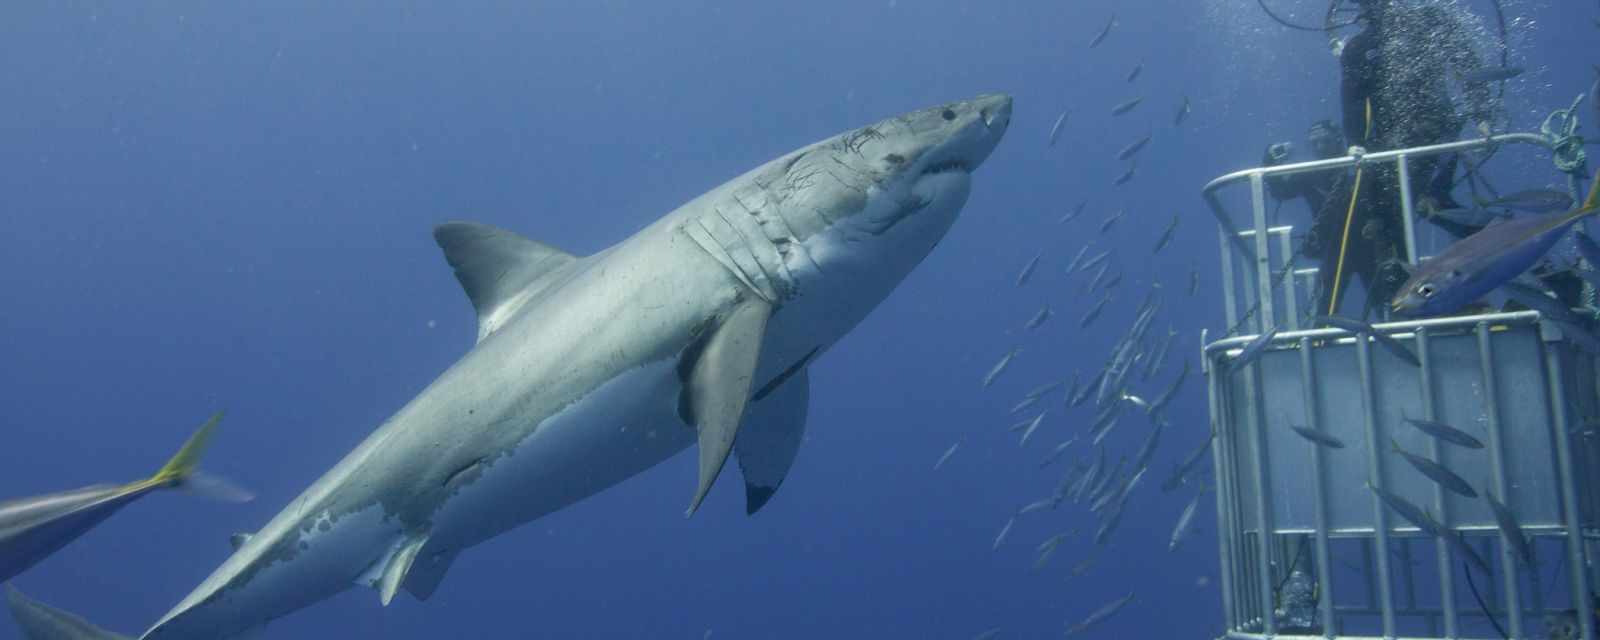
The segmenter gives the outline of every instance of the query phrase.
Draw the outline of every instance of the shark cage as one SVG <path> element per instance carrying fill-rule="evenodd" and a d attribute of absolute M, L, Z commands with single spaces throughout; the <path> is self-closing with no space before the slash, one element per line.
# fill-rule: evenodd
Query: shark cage
<path fill-rule="evenodd" d="M 1552 145 L 1540 134 L 1510 134 L 1446 144 L 1239 171 L 1213 180 L 1202 192 L 1219 223 L 1224 300 L 1230 335 L 1202 342 L 1212 425 L 1224 638 L 1597 638 L 1595 561 L 1600 527 L 1600 398 L 1594 358 L 1554 319 L 1531 309 L 1380 323 L 1371 329 L 1398 341 L 1413 358 L 1385 348 L 1364 332 L 1312 327 L 1301 314 L 1311 306 L 1316 270 L 1297 263 L 1292 227 L 1269 221 L 1268 180 L 1296 173 L 1394 167 L 1405 242 L 1401 258 L 1416 265 L 1419 249 L 1407 163 L 1438 154 L 1460 153 L 1470 161 L 1491 153 L 1549 158 Z M 1468 492 L 1452 491 L 1422 471 L 1430 463 L 1466 480 Z M 1416 422 L 1428 421 L 1472 435 L 1464 446 L 1426 433 Z M 1230 215 L 1229 205 L 1250 207 L 1242 224 Z M 1246 347 L 1262 347 L 1259 356 L 1234 364 Z"/>

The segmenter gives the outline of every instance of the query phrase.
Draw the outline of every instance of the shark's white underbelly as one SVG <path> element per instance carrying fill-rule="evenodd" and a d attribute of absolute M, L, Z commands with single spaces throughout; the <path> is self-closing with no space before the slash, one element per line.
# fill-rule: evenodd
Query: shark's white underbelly
<path fill-rule="evenodd" d="M 695 432 L 680 421 L 676 413 L 680 389 L 675 360 L 662 360 L 629 370 L 546 419 L 510 452 L 486 465 L 478 477 L 462 485 L 435 513 L 432 533 L 423 554 L 458 551 L 588 497 L 649 468 L 693 444 Z"/>

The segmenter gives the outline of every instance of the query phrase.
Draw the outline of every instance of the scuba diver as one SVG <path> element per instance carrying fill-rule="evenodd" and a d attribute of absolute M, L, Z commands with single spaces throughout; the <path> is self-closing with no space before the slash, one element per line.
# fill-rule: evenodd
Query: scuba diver
<path fill-rule="evenodd" d="M 1455 140 L 1467 122 L 1475 122 L 1485 132 L 1495 112 L 1487 83 L 1463 81 L 1464 113 L 1456 109 L 1447 80 L 1461 77 L 1483 66 L 1470 37 L 1474 30 L 1457 14 L 1437 2 L 1406 3 L 1395 0 L 1356 0 L 1364 29 L 1349 39 L 1340 51 L 1342 120 L 1350 155 L 1359 157 L 1369 150 L 1385 150 L 1439 144 Z M 1349 214 L 1351 229 L 1335 243 L 1349 241 L 1343 268 L 1362 274 L 1369 292 L 1365 317 L 1376 303 L 1380 308 L 1405 279 L 1399 181 L 1396 168 L 1387 162 L 1362 168 L 1368 174 L 1358 188 Z M 1458 206 L 1451 194 L 1455 181 L 1457 158 L 1453 154 L 1413 159 L 1407 172 L 1422 211 L 1450 209 Z M 1431 221 L 1460 238 L 1479 229 L 1440 219 Z M 1357 243 L 1368 245 L 1358 251 Z"/>
<path fill-rule="evenodd" d="M 1278 202 L 1300 198 L 1306 205 L 1312 221 L 1311 228 L 1301 245 L 1298 253 L 1318 260 L 1323 267 L 1318 273 L 1316 314 L 1328 308 L 1332 291 L 1331 283 L 1335 270 L 1344 218 L 1344 204 L 1348 202 L 1351 185 L 1348 171 L 1319 171 L 1289 175 L 1272 176 L 1266 179 L 1267 190 Z M 1336 158 L 1345 153 L 1345 137 L 1339 126 L 1325 118 L 1312 124 L 1305 135 L 1313 160 Z M 1287 162 L 1293 150 L 1290 142 L 1277 142 L 1264 151 L 1263 166 L 1275 166 Z M 1364 283 L 1371 283 L 1372 271 L 1359 268 L 1355 270 Z M 1353 264 L 1364 265 L 1373 261 L 1358 258 Z M 1349 247 L 1358 252 L 1365 251 L 1365 245 Z"/>

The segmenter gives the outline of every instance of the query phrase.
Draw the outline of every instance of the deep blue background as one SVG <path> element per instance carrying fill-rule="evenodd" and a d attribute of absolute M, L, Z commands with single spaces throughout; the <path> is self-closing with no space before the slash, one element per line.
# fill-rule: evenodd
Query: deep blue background
<path fill-rule="evenodd" d="M 1062 467 L 1040 472 L 1035 462 L 1088 417 L 1055 413 L 1027 450 L 1018 450 L 1006 411 L 1027 388 L 1078 369 L 1093 373 L 1152 282 L 1168 283 L 1168 307 L 1154 328 L 1184 331 L 1173 355 L 1196 359 L 1200 328 L 1221 326 L 1215 236 L 1197 190 L 1209 177 L 1254 164 L 1267 141 L 1299 138 L 1309 120 L 1335 116 L 1336 66 L 1321 35 L 1284 31 L 1248 1 L 775 2 L 756 9 L 715 2 L 457 3 L 8 3 L 0 15 L 0 496 L 22 496 L 148 474 L 213 410 L 230 412 L 206 466 L 258 490 L 260 499 L 242 507 L 165 494 L 136 505 L 16 581 L 31 594 L 121 632 L 141 631 L 228 555 L 228 534 L 257 528 L 472 344 L 471 310 L 428 235 L 431 224 L 461 218 L 489 222 L 583 255 L 620 240 L 698 193 L 792 148 L 899 112 L 995 90 L 1017 97 L 1009 137 L 979 171 L 964 217 L 928 261 L 852 335 L 814 365 L 809 438 L 783 490 L 759 516 L 746 518 L 735 470 L 691 521 L 679 514 L 693 486 L 693 454 L 682 455 L 610 491 L 464 553 L 430 603 L 402 596 L 387 610 L 363 587 L 273 624 L 268 637 L 608 637 L 715 638 L 966 637 L 996 625 L 1013 637 L 1044 637 L 1131 589 L 1137 601 L 1098 631 L 1107 637 L 1208 636 L 1220 629 L 1216 573 L 1211 501 L 1201 513 L 1201 533 L 1172 555 L 1165 540 L 1189 493 L 1160 494 L 1148 477 L 1117 537 L 1086 576 L 1067 579 L 1068 567 L 1092 554 L 1093 519 L 1076 507 L 1023 518 L 999 552 L 989 548 L 1009 512 L 1051 491 Z M 1513 123 L 1524 129 L 1590 85 L 1594 3 L 1512 2 L 1514 59 L 1533 71 L 1510 84 Z M 1126 206 L 1128 216 L 1096 246 L 1117 247 L 1126 278 L 1111 309 L 1086 333 L 1075 330 L 1086 303 L 1060 271 L 1107 213 Z M 1206 434 L 1202 378 L 1193 376 L 1178 402 L 1154 470 L 1159 475 Z M 1133 183 L 1113 189 L 1115 151 L 1151 131 Z M 1045 571 L 1028 571 L 1039 540 L 1079 527 Z M 1017 344 L 1025 350 L 995 388 L 977 385 L 998 356 Z M 1173 213 L 1185 218 L 1176 243 L 1154 261 L 1144 256 Z M 1114 451 L 1132 453 L 1147 426 L 1134 420 L 1112 436 Z M 1032 285 L 1014 289 L 1016 270 L 1039 249 L 1046 257 Z M 1321 2 L 1272 2 L 1303 22 L 1320 22 Z M 1027 336 L 1019 326 L 1046 300 L 1060 315 Z M 1100 48 L 1086 46 L 1114 10 L 1121 23 Z M 1055 148 L 1044 137 L 1061 108 L 1073 111 Z M 1138 95 L 1147 99 L 1133 114 L 1112 119 L 1109 107 Z M 1170 124 L 1183 94 L 1195 110 L 1181 131 Z M 1054 221 L 1080 199 L 1089 213 L 1066 227 Z M 1196 299 L 1183 294 L 1194 267 L 1208 282 Z M 931 464 L 957 439 L 962 447 L 937 474 Z M 1132 85 L 1123 76 L 1141 59 L 1146 69 Z"/>

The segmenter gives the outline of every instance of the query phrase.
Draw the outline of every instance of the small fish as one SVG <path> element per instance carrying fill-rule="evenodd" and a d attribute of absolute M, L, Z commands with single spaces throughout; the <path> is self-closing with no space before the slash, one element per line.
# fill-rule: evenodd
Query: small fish
<path fill-rule="evenodd" d="M 1087 204 L 1086 200 L 1079 202 L 1074 208 L 1058 220 L 1058 224 L 1063 224 L 1069 222 L 1079 216 L 1085 209 Z M 1070 273 L 1073 270 L 1069 267 L 1066 271 Z M 1085 250 L 1088 248 L 1086 244 Z"/>
<path fill-rule="evenodd" d="M 1317 430 L 1301 425 L 1290 425 L 1290 428 L 1302 437 L 1314 444 L 1332 449 L 1341 449 L 1346 446 L 1342 441 L 1332 436 Z"/>
<path fill-rule="evenodd" d="M 1482 208 L 1457 207 L 1445 209 L 1436 209 L 1425 211 L 1423 215 L 1428 219 L 1438 218 L 1461 225 L 1471 227 L 1483 227 L 1506 218 L 1505 214 Z"/>
<path fill-rule="evenodd" d="M 1114 615 L 1134 598 L 1134 593 L 1130 592 L 1126 595 L 1111 602 L 1101 607 L 1081 621 L 1069 627 L 1066 632 L 1066 636 L 1070 637 L 1087 630 Z"/>
<path fill-rule="evenodd" d="M 1075 393 L 1069 395 L 1069 407 L 1075 407 L 1081 405 L 1090 397 L 1098 387 L 1105 374 L 1105 370 L 1102 369 L 1088 384 L 1080 389 Z"/>
<path fill-rule="evenodd" d="M 1188 291 L 1189 295 L 1193 296 L 1197 293 L 1200 283 L 1199 271 L 1195 269 L 1191 269 L 1190 284 Z"/>
<path fill-rule="evenodd" d="M 1180 217 L 1175 214 L 1173 218 L 1164 229 L 1153 248 L 1152 254 L 1158 254 L 1169 245 L 1174 236 L 1177 227 L 1179 223 Z"/>
<path fill-rule="evenodd" d="M 1389 507 L 1423 532 L 1433 537 L 1443 537 L 1447 534 L 1443 527 L 1428 514 L 1425 510 L 1394 494 L 1376 487 L 1368 483 L 1367 488 Z"/>
<path fill-rule="evenodd" d="M 997 550 L 1002 545 L 1009 535 L 1014 525 L 1016 520 L 1015 516 L 1008 519 L 994 541 L 992 549 Z"/>
<path fill-rule="evenodd" d="M 1532 286 L 1511 280 L 1498 289 L 1512 299 L 1543 314 L 1549 319 L 1561 324 L 1564 330 L 1570 326 L 1582 333 L 1581 325 L 1586 324 L 1586 320 L 1574 312 L 1552 294 L 1538 286 Z"/>
<path fill-rule="evenodd" d="M 1139 77 L 1144 67 L 1142 59 L 1130 70 L 1126 77 L 1126 82 L 1132 83 Z"/>
<path fill-rule="evenodd" d="M 1026 505 L 1019 509 L 1016 515 L 1020 517 L 1034 512 L 1056 507 L 1056 502 L 1054 498 L 1045 498 Z"/>
<path fill-rule="evenodd" d="M 1507 506 L 1496 499 L 1486 491 L 1483 497 L 1489 505 L 1503 536 L 1509 543 L 1515 553 L 1515 557 L 1519 559 L 1526 568 L 1534 566 L 1533 552 L 1532 548 L 1515 516 Z"/>
<path fill-rule="evenodd" d="M 1079 266 L 1090 245 L 1086 244 L 1080 249 L 1064 270 L 1065 273 L 1070 274 L 1074 273 Z"/>
<path fill-rule="evenodd" d="M 1115 509 L 1110 511 L 1106 516 L 1096 533 L 1094 539 L 1095 546 L 1104 546 L 1111 538 L 1112 534 L 1116 531 L 1120 524 L 1121 519 L 1124 512 L 1120 505 Z"/>
<path fill-rule="evenodd" d="M 1320 315 L 1315 318 L 1314 322 L 1338 328 L 1354 334 L 1364 334 L 1373 338 L 1376 342 L 1402 361 L 1416 367 L 1421 367 L 1420 361 L 1414 353 L 1402 343 L 1387 334 L 1380 331 L 1368 323 L 1358 320 L 1341 316 Z"/>
<path fill-rule="evenodd" d="M 1019 445 L 1025 445 L 1033 433 L 1037 430 L 1048 411 L 1046 410 L 1034 417 L 1032 421 L 1023 433 L 1020 440 Z"/>
<path fill-rule="evenodd" d="M 1461 75 L 1461 81 L 1469 83 L 1488 83 L 1504 81 L 1514 78 L 1522 74 L 1525 70 L 1520 67 L 1485 67 Z"/>
<path fill-rule="evenodd" d="M 1123 273 L 1119 271 L 1112 274 L 1103 284 L 1103 288 L 1108 292 L 1118 286 L 1123 281 Z"/>
<path fill-rule="evenodd" d="M 960 442 L 959 440 L 950 446 L 938 459 L 933 468 L 934 472 L 938 470 L 955 454 L 959 447 Z"/>
<path fill-rule="evenodd" d="M 1600 208 L 1600 180 L 1591 185 L 1591 191 L 1583 206 L 1570 212 L 1519 218 L 1487 227 L 1449 246 L 1434 258 L 1418 266 L 1408 280 L 1396 293 L 1390 303 L 1392 311 L 1410 315 L 1441 315 L 1456 311 L 1525 272 L 1543 257 L 1568 228 Z"/>
<path fill-rule="evenodd" d="M 1201 498 L 1205 492 L 1203 487 L 1186 506 L 1179 516 L 1169 539 L 1169 552 L 1174 551 L 1188 534 L 1191 529 Z"/>
<path fill-rule="evenodd" d="M 1151 141 L 1153 134 L 1148 134 L 1121 149 L 1117 155 L 1117 159 L 1121 161 L 1126 161 L 1138 154 Z"/>
<path fill-rule="evenodd" d="M 1052 381 L 1038 386 L 1028 392 L 1024 397 L 1031 398 L 1041 398 L 1045 395 L 1055 390 L 1064 386 L 1064 382 L 1060 380 Z"/>
<path fill-rule="evenodd" d="M 220 499 L 233 502 L 249 501 L 250 494 L 219 479 L 198 474 L 196 466 L 223 415 L 218 412 L 195 431 L 172 458 L 150 477 L 123 484 L 101 484 L 47 495 L 21 498 L 0 502 L 0 582 L 4 582 L 28 569 L 69 544 L 126 506 L 155 491 L 178 488 L 196 489 Z"/>
<path fill-rule="evenodd" d="M 1036 571 L 1044 567 L 1057 548 L 1064 539 L 1066 534 L 1056 534 L 1040 544 L 1036 551 L 1039 555 L 1030 569 Z"/>
<path fill-rule="evenodd" d="M 1442 422 L 1418 419 L 1402 416 L 1405 421 L 1427 434 L 1443 441 L 1472 449 L 1483 449 L 1484 445 L 1480 440 L 1465 432 Z"/>
<path fill-rule="evenodd" d="M 1042 256 L 1042 252 L 1035 255 L 1023 268 L 1017 277 L 1016 282 L 1016 286 L 1020 287 L 1025 285 L 1028 282 L 1035 271 Z"/>
<path fill-rule="evenodd" d="M 1531 213 L 1551 213 L 1567 211 L 1574 202 L 1567 191 L 1547 188 L 1537 188 L 1524 190 L 1491 200 L 1479 202 L 1481 207 L 1501 207 Z"/>
<path fill-rule="evenodd" d="M 1109 272 L 1110 263 L 1101 263 L 1090 281 L 1084 289 L 1085 294 L 1091 292 L 1097 289 L 1105 277 Z"/>
<path fill-rule="evenodd" d="M 1424 533 L 1447 542 L 1460 554 L 1485 574 L 1494 574 L 1489 565 L 1477 551 L 1453 531 L 1449 531 L 1423 509 L 1388 491 L 1380 490 L 1369 483 L 1365 486 L 1391 509 Z"/>
<path fill-rule="evenodd" d="M 1129 393 L 1124 390 L 1119 395 L 1120 400 L 1127 402 L 1147 411 L 1148 411 L 1150 404 L 1139 396 Z"/>
<path fill-rule="evenodd" d="M 983 388 L 988 388 L 1009 365 L 1015 356 L 1020 352 L 1020 348 L 1013 348 L 1002 357 L 991 369 L 984 379 L 982 385 Z"/>
<path fill-rule="evenodd" d="M 1009 413 L 1013 415 L 1020 413 L 1036 405 L 1042 398 L 1038 396 L 1029 395 L 1020 400 L 1017 404 L 1013 406 Z"/>
<path fill-rule="evenodd" d="M 1180 373 L 1164 392 L 1153 401 L 1147 411 L 1147 415 L 1154 416 L 1158 416 L 1161 412 L 1176 394 L 1183 384 L 1190 370 L 1189 362 L 1185 359 L 1182 364 Z"/>
<path fill-rule="evenodd" d="M 1042 468 L 1048 466 L 1058 459 L 1078 440 L 1078 436 L 1074 436 L 1056 446 L 1045 458 L 1041 460 L 1040 467 Z"/>
<path fill-rule="evenodd" d="M 1103 220 L 1099 227 L 1099 233 L 1104 234 L 1118 222 L 1125 215 L 1125 209 L 1120 209 L 1110 216 Z"/>
<path fill-rule="evenodd" d="M 1146 468 L 1153 458 L 1154 454 L 1158 448 L 1163 426 L 1158 423 L 1153 427 L 1138 451 L 1135 455 L 1134 460 L 1134 467 L 1140 469 Z"/>
<path fill-rule="evenodd" d="M 1024 326 L 1024 329 L 1029 330 L 1036 329 L 1049 319 L 1053 314 L 1050 306 L 1045 303 L 1030 319 Z"/>
<path fill-rule="evenodd" d="M 1257 359 L 1264 353 L 1267 347 L 1275 337 L 1278 331 L 1278 327 L 1273 327 L 1266 332 L 1258 336 L 1241 349 L 1241 353 L 1226 365 L 1228 373 L 1236 372 Z"/>
<path fill-rule="evenodd" d="M 1113 186 L 1120 186 L 1125 184 L 1132 180 L 1136 172 L 1137 166 L 1136 164 L 1131 166 L 1122 174 L 1117 177 L 1113 182 Z"/>
<path fill-rule="evenodd" d="M 1075 577 L 1084 575 L 1093 565 L 1098 557 L 1092 555 L 1075 564 L 1071 571 L 1071 576 Z"/>
<path fill-rule="evenodd" d="M 1000 627 L 995 627 L 986 630 L 974 636 L 973 640 L 996 640 L 1003 629 Z"/>
<path fill-rule="evenodd" d="M 1104 41 L 1117 23 L 1117 19 L 1116 14 L 1112 14 L 1105 25 L 1090 42 L 1089 48 L 1095 48 Z"/>
<path fill-rule="evenodd" d="M 1108 291 L 1089 311 L 1084 314 L 1080 320 L 1080 328 L 1085 328 L 1095 320 L 1099 316 L 1111 299 L 1111 295 Z"/>
<path fill-rule="evenodd" d="M 1141 377 L 1142 380 L 1147 380 L 1163 367 L 1171 346 L 1179 333 L 1169 326 L 1168 332 L 1158 347 L 1153 357 L 1148 360 L 1148 364 Z"/>
<path fill-rule="evenodd" d="M 1445 489 L 1468 498 L 1475 498 L 1479 495 L 1465 480 L 1441 464 L 1429 458 L 1408 452 L 1401 448 L 1395 440 L 1391 439 L 1391 446 L 1393 451 L 1405 458 L 1412 467 L 1438 484 Z"/>
<path fill-rule="evenodd" d="M 1174 467 L 1173 472 L 1161 487 L 1163 492 L 1170 492 L 1185 484 L 1188 474 L 1199 465 L 1200 461 L 1204 459 L 1205 454 L 1210 448 L 1214 437 L 1209 437 L 1202 444 L 1186 456 L 1184 460 Z"/>
<path fill-rule="evenodd" d="M 1111 111 L 1111 115 L 1116 116 L 1127 114 L 1139 106 L 1142 102 L 1144 98 L 1141 96 L 1126 101 L 1115 106 Z"/>
<path fill-rule="evenodd" d="M 1179 126 L 1184 122 L 1191 111 L 1191 103 L 1188 96 L 1184 96 L 1174 118 L 1174 126 Z"/>
<path fill-rule="evenodd" d="M 1069 115 L 1069 111 L 1063 110 L 1054 123 L 1049 133 L 1047 146 L 1052 147 L 1056 144 L 1059 134 Z"/>
<path fill-rule="evenodd" d="M 1109 258 L 1111 251 L 1107 250 L 1099 253 L 1091 257 L 1078 267 L 1078 271 L 1085 271 L 1096 267 L 1103 263 Z"/>

